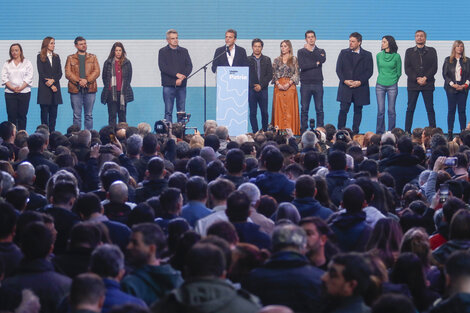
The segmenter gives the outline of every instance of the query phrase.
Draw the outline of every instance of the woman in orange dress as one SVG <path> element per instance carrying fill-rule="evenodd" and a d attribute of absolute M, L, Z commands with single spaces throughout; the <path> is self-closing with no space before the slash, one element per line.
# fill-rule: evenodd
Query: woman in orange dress
<path fill-rule="evenodd" d="M 275 86 L 273 98 L 273 105 L 272 122 L 273 126 L 277 126 L 281 129 L 291 129 L 294 135 L 300 135 L 300 123 L 298 98 L 296 86 L 299 82 L 299 68 L 297 58 L 293 56 L 293 51 L 291 42 L 287 40 L 282 41 L 280 46 L 281 50 L 281 55 L 274 60 L 273 65 L 273 78 L 272 82 Z"/>

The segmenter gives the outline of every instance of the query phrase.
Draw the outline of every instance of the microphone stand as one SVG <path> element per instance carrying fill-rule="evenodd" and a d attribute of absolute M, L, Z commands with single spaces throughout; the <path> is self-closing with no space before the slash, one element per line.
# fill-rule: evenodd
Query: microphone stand
<path fill-rule="evenodd" d="M 223 52 L 216 56 L 210 61 L 204 65 L 195 72 L 193 73 L 189 76 L 186 78 L 188 79 L 192 77 L 203 69 L 204 69 L 204 121 L 208 120 L 207 119 L 206 114 L 207 103 L 206 96 L 206 92 L 207 82 L 206 84 L 207 69 L 208 65 L 209 65 L 219 58 L 227 52 L 227 47 L 226 47 Z"/>

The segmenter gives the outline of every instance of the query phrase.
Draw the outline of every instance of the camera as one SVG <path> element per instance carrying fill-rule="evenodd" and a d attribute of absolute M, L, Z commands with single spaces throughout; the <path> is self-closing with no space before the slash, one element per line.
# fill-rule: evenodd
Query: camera
<path fill-rule="evenodd" d="M 112 146 L 111 144 L 107 144 L 105 145 L 101 145 L 99 149 L 99 153 L 101 154 L 106 153 L 112 153 Z"/>
<path fill-rule="evenodd" d="M 347 143 L 349 141 L 348 134 L 347 135 L 346 131 L 342 130 L 336 133 L 336 140 L 338 141 L 342 141 Z"/>
<path fill-rule="evenodd" d="M 311 131 L 313 131 L 315 127 L 315 119 L 313 118 L 312 117 L 309 121 L 309 126 Z"/>
<path fill-rule="evenodd" d="M 439 190 L 439 201 L 442 203 L 446 202 L 449 196 L 449 185 L 447 184 L 441 184 Z"/>
<path fill-rule="evenodd" d="M 160 134 L 168 134 L 169 132 L 169 122 L 168 122 L 164 119 L 165 120 L 160 120 L 155 122 L 154 127 L 154 129 L 155 133 Z"/>
<path fill-rule="evenodd" d="M 191 115 L 190 113 L 186 113 L 185 111 L 180 111 L 176 113 L 178 121 L 180 121 L 183 125 L 184 126 L 189 122 Z"/>

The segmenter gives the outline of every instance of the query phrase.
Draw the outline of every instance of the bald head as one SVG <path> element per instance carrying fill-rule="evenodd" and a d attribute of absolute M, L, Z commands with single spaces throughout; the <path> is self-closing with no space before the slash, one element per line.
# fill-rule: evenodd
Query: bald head
<path fill-rule="evenodd" d="M 116 181 L 111 184 L 111 185 L 109 189 L 109 199 L 111 202 L 118 203 L 124 203 L 127 201 L 128 197 L 128 188 L 126 184 L 124 182 L 120 181 Z"/>
<path fill-rule="evenodd" d="M 16 183 L 18 184 L 25 185 L 29 185 L 33 184 L 35 177 L 35 169 L 33 165 L 29 162 L 22 162 L 24 163 L 20 163 L 17 167 L 16 174 Z"/>

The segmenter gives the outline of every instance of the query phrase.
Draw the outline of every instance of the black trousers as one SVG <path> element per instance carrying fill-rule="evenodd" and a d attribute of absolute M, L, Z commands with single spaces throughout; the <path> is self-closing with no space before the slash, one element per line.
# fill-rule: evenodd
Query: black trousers
<path fill-rule="evenodd" d="M 5 93 L 6 109 L 7 109 L 8 121 L 16 125 L 18 130 L 25 130 L 27 122 L 27 116 L 31 94 L 30 92 L 26 93 Z"/>
<path fill-rule="evenodd" d="M 119 103 L 120 96 L 120 92 L 117 92 L 117 101 L 113 101 L 112 99 L 112 95 L 111 94 L 109 95 L 107 100 L 108 114 L 108 119 L 109 125 L 116 125 L 116 119 L 117 121 L 116 115 L 117 115 L 119 123 L 124 122 L 126 122 L 126 105 L 122 111 L 120 108 L 120 101 Z"/>
<path fill-rule="evenodd" d="M 47 125 L 49 128 L 49 132 L 55 131 L 56 121 L 57 117 L 58 105 L 56 104 L 52 104 L 48 105 L 44 104 L 40 104 L 41 114 L 41 124 Z"/>
<path fill-rule="evenodd" d="M 347 115 L 349 111 L 351 104 L 351 102 L 341 102 L 340 105 L 340 109 L 338 119 L 338 129 L 344 128 L 346 125 Z M 359 128 L 361 123 L 362 117 L 362 111 L 363 105 L 356 104 L 353 100 L 354 104 L 354 108 L 353 123 L 352 129 L 355 134 L 359 133 Z"/>
<path fill-rule="evenodd" d="M 433 90 L 408 90 L 408 104 L 406 113 L 405 130 L 406 132 L 411 133 L 412 124 L 413 120 L 414 113 L 419 95 L 420 91 L 422 94 L 428 116 L 429 126 L 435 128 L 436 126 L 435 112 L 433 108 L 434 104 L 433 103 Z"/>

